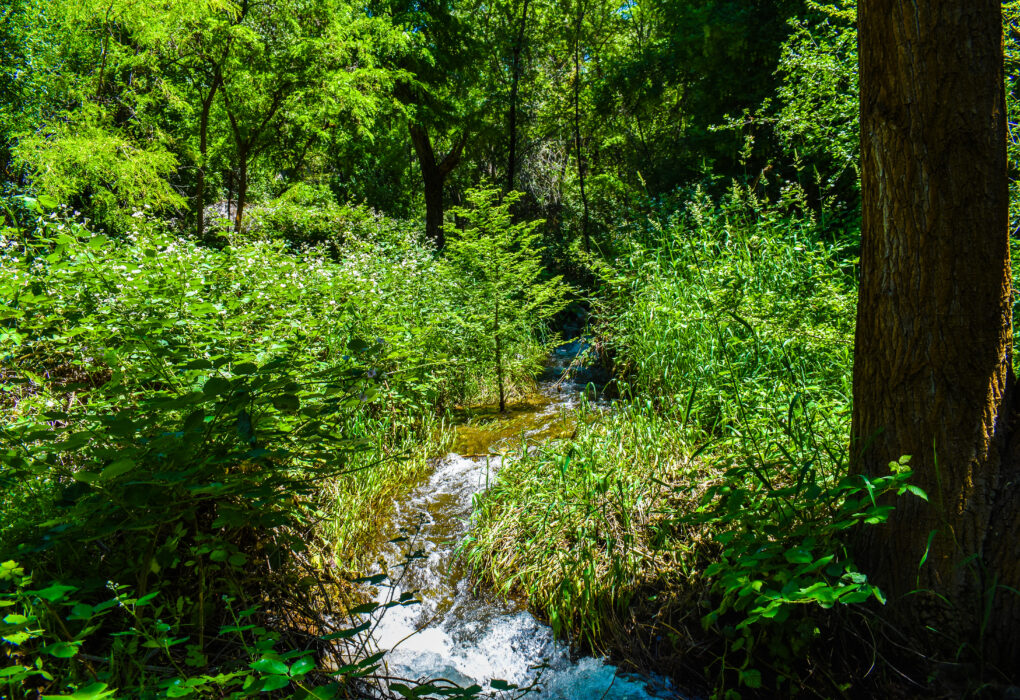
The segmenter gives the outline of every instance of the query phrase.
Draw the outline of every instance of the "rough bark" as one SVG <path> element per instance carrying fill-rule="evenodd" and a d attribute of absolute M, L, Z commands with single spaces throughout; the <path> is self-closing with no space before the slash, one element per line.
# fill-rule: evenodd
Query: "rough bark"
<path fill-rule="evenodd" d="M 862 0 L 859 6 L 863 216 L 860 289 L 854 359 L 853 470 L 864 475 L 887 475 L 889 462 L 909 453 L 916 483 L 928 493 L 931 502 L 901 496 L 887 526 L 864 528 L 854 553 L 863 570 L 891 596 L 892 612 L 912 632 L 931 626 L 951 644 L 967 642 L 988 660 L 1009 663 L 1020 645 L 1020 598 L 1000 586 L 1019 587 L 1017 465 L 1010 439 L 1014 419 L 1013 400 L 1011 302 L 1001 20 L 999 0 Z"/>
<path fill-rule="evenodd" d="M 512 77 L 508 118 L 508 128 L 509 136 L 506 192 L 514 191 L 515 186 L 515 179 L 517 167 L 517 125 L 521 59 L 525 39 L 529 4 L 529 0 L 524 0 L 521 18 L 515 43 L 512 52 Z"/>
<path fill-rule="evenodd" d="M 443 231 L 444 205 L 443 190 L 446 177 L 459 163 L 466 141 L 466 135 L 459 138 L 450 151 L 441 161 L 437 161 L 428 131 L 424 126 L 411 123 L 409 129 L 413 146 L 417 155 L 423 179 L 426 210 L 426 236 L 435 242 L 437 248 L 441 249 L 445 243 Z"/>

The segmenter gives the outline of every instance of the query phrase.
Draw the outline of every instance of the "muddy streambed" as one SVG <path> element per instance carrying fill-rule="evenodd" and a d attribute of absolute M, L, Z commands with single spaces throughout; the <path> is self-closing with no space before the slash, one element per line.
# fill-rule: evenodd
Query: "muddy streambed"
<path fill-rule="evenodd" d="M 564 642 L 555 640 L 551 629 L 531 615 L 521 601 L 502 599 L 487 591 L 475 592 L 465 565 L 458 558 L 455 549 L 469 528 L 473 499 L 496 480 L 500 462 L 499 451 L 525 437 L 531 444 L 564 436 L 574 429 L 570 413 L 579 400 L 583 385 L 560 376 L 579 348 L 569 346 L 558 351 L 533 401 L 513 407 L 506 417 L 478 424 L 476 419 L 459 427 L 452 452 L 437 462 L 433 474 L 399 503 L 385 540 L 406 539 L 383 546 L 383 564 L 390 577 L 389 585 L 377 588 L 377 600 L 382 604 L 412 592 L 421 604 L 392 607 L 382 612 L 372 637 L 380 650 L 391 650 L 385 657 L 386 676 L 413 680 L 443 678 L 465 687 L 477 684 L 489 691 L 489 682 L 496 679 L 535 689 L 527 696 L 559 700 L 638 699 L 679 697 L 666 680 L 622 674 L 601 658 L 575 656 Z"/>

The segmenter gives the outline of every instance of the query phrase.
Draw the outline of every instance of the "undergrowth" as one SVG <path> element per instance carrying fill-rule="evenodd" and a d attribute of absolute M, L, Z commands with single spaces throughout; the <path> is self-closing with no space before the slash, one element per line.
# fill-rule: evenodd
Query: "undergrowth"
<path fill-rule="evenodd" d="M 333 258 L 314 248 L 299 253 L 282 238 L 251 236 L 217 249 L 176 235 L 140 213 L 125 236 L 101 235 L 45 197 L 10 200 L 0 244 L 3 355 L 0 445 L 0 563 L 0 608 L 0 697 L 246 697 L 263 693 L 300 697 L 363 697 L 383 655 L 372 647 L 369 616 L 379 606 L 360 602 L 357 575 L 374 553 L 378 519 L 387 515 L 394 495 L 416 479 L 447 436 L 442 408 L 491 394 L 493 382 L 474 369 L 485 366 L 447 332 L 460 306 L 444 265 L 406 226 L 363 227 L 338 243 L 343 254 Z M 512 339 L 521 362 L 534 362 L 543 344 L 531 337 Z M 453 697 L 476 692 L 445 688 Z M 414 604 L 407 596 L 389 605 Z"/>

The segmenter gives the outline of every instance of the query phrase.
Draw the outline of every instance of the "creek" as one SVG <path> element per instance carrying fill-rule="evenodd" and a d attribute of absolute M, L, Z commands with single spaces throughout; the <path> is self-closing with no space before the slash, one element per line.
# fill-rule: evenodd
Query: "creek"
<path fill-rule="evenodd" d="M 465 687 L 475 684 L 490 692 L 493 679 L 533 689 L 527 696 L 555 700 L 637 700 L 680 697 L 666 679 L 621 673 L 604 659 L 574 654 L 568 644 L 554 638 L 552 629 L 528 612 L 522 600 L 499 598 L 489 590 L 476 591 L 466 566 L 457 556 L 457 546 L 469 529 L 473 503 L 498 477 L 502 451 L 513 446 L 520 450 L 520 439 L 535 444 L 569 434 L 573 427 L 572 413 L 584 388 L 582 382 L 563 372 L 582 347 L 578 342 L 556 351 L 532 401 L 512 407 L 508 414 L 480 424 L 469 422 L 458 427 L 454 451 L 438 461 L 431 475 L 400 502 L 388 533 L 382 555 L 391 583 L 376 590 L 380 605 L 412 592 L 420 604 L 387 608 L 375 626 L 373 640 L 380 650 L 387 650 L 384 669 L 389 677 L 416 680 L 442 678 Z"/>

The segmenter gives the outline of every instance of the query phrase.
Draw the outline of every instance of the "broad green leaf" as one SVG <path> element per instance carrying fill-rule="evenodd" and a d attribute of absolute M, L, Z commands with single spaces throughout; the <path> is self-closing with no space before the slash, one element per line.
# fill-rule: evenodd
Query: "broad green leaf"
<path fill-rule="evenodd" d="M 79 689 L 68 695 L 42 695 L 43 700 L 101 700 L 105 698 L 115 698 L 115 690 L 107 690 L 108 686 L 104 683 L 94 683 Z"/>
<path fill-rule="evenodd" d="M 262 658 L 250 664 L 250 668 L 260 672 L 269 674 L 286 675 L 289 670 L 288 665 L 278 660 L 265 658 Z"/>
<path fill-rule="evenodd" d="M 31 592 L 43 599 L 53 603 L 63 600 L 69 593 L 78 590 L 75 586 L 56 584 L 52 584 L 46 588 L 36 591 Z"/>
<path fill-rule="evenodd" d="M 910 492 L 926 501 L 929 500 L 926 492 L 919 487 L 912 484 L 908 484 L 904 487 Z"/>
<path fill-rule="evenodd" d="M 137 465 L 133 459 L 125 458 L 114 462 L 104 468 L 100 474 L 100 478 L 104 480 L 114 479 L 129 472 Z"/>
<path fill-rule="evenodd" d="M 288 686 L 291 682 L 290 678 L 283 676 L 277 676 L 268 676 L 264 681 L 261 688 L 261 692 L 268 692 L 280 689 Z"/>
<path fill-rule="evenodd" d="M 70 643 L 61 641 L 48 645 L 42 647 L 41 651 L 46 654 L 63 659 L 71 658 L 77 654 L 80 643 Z"/>
<path fill-rule="evenodd" d="M 814 562 L 814 557 L 811 551 L 801 547 L 795 547 L 785 551 L 784 556 L 789 563 L 798 564 L 802 564 Z"/>
<path fill-rule="evenodd" d="M 290 667 L 290 674 L 293 676 L 298 676 L 307 673 L 316 667 L 315 661 L 308 657 L 304 657 L 298 660 Z"/>

